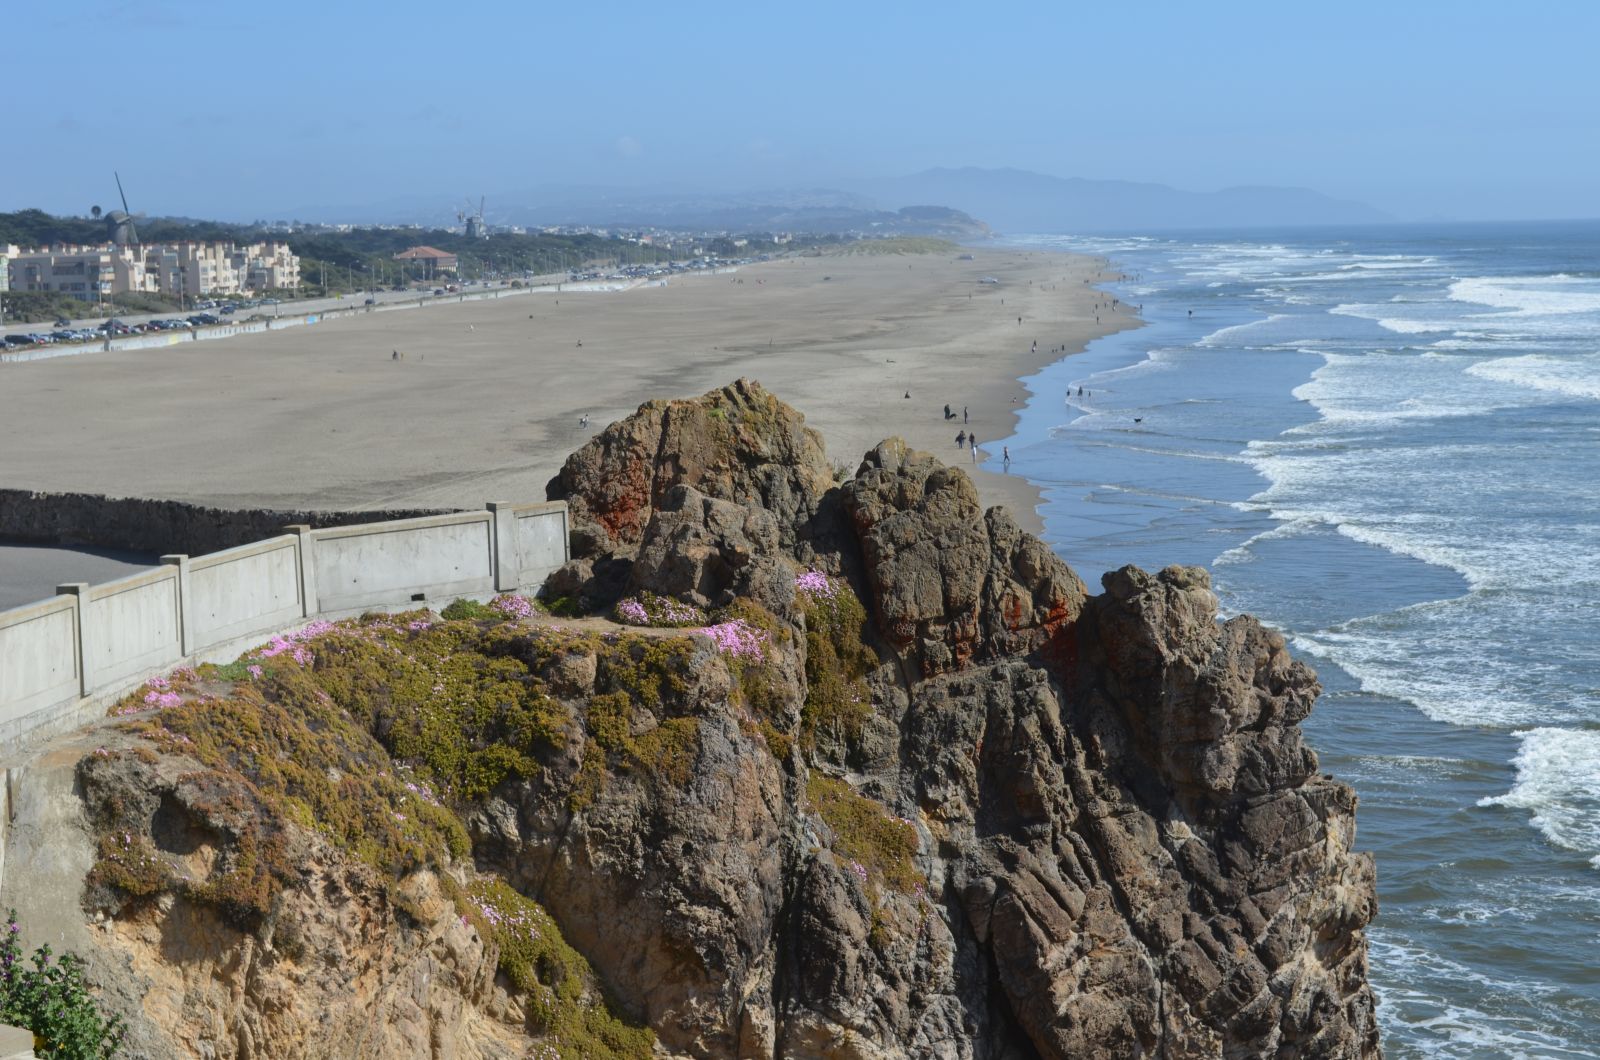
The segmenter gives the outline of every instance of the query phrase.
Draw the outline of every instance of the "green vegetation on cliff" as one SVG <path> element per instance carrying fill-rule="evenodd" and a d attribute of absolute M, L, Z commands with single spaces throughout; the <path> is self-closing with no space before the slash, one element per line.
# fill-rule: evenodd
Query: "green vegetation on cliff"
<path fill-rule="evenodd" d="M 103 1015 L 86 979 L 86 962 L 76 954 L 66 953 L 55 959 L 50 945 L 41 946 L 25 959 L 19 940 L 21 930 L 13 909 L 0 931 L 0 1021 L 32 1031 L 42 1056 L 57 1060 L 101 1060 L 115 1055 L 126 1031 L 120 1017 Z"/>
<path fill-rule="evenodd" d="M 379 872 L 396 907 L 408 911 L 401 882 L 418 870 L 434 870 L 454 894 L 458 910 L 496 944 L 500 968 L 526 997 L 535 1028 L 565 1057 L 647 1057 L 652 1036 L 614 1016 L 588 963 L 563 940 L 550 913 L 500 880 L 482 880 L 471 867 L 466 815 L 503 781 L 539 776 L 577 739 L 590 749 L 570 783 L 575 804 L 585 784 L 591 800 L 615 770 L 631 771 L 650 783 L 687 784 L 694 759 L 698 719 L 664 717 L 642 727 L 643 712 L 660 712 L 688 686 L 695 647 L 689 639 L 582 633 L 509 621 L 504 608 L 490 607 L 480 619 L 445 620 L 425 612 L 310 625 L 222 667 L 185 668 L 151 681 L 113 708 L 125 727 L 165 752 L 201 763 L 176 782 L 182 802 L 216 832 L 217 857 L 204 869 L 156 847 L 145 807 L 114 784 L 118 765 L 155 769 L 162 760 L 147 747 L 95 751 L 80 766 L 100 837 L 100 855 L 88 882 L 124 903 L 146 901 L 168 891 L 217 909 L 244 931 L 271 923 L 281 892 L 302 884 L 302 852 L 290 824 L 314 833 Z"/>
<path fill-rule="evenodd" d="M 882 805 L 855 792 L 847 782 L 812 771 L 807 779 L 807 800 L 833 833 L 832 850 L 850 862 L 852 871 L 868 886 L 884 886 L 903 893 L 910 893 L 921 883 L 913 859 L 919 849 L 916 828 L 910 821 L 890 815 Z"/>
<path fill-rule="evenodd" d="M 868 619 L 863 605 L 847 583 L 838 579 L 825 579 L 819 574 L 802 575 L 802 587 L 808 578 L 818 587 L 810 592 L 802 588 L 798 596 L 806 617 L 806 665 L 807 693 L 802 718 L 802 738 L 808 748 L 814 745 L 820 732 L 837 742 L 856 739 L 871 710 L 871 700 L 865 677 L 879 662 L 864 640 Z"/>

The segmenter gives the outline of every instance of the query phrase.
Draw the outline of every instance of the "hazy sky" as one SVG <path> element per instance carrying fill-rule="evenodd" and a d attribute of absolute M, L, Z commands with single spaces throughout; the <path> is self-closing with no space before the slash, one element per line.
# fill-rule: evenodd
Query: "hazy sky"
<path fill-rule="evenodd" d="M 9 104 L 1 124 L 0 207 L 75 212 L 114 204 L 113 168 L 120 170 L 134 210 L 240 219 L 283 216 L 295 208 L 426 194 L 450 201 L 553 183 L 723 188 L 825 185 L 832 179 L 902 175 L 933 166 L 1012 166 L 1059 175 L 1156 181 L 1198 191 L 1248 183 L 1303 185 L 1413 218 L 1440 213 L 1465 218 L 1600 216 L 1600 2 L 1320 2 L 1226 3 L 814 2 L 439 3 L 280 0 L 264 5 L 137 2 L 6 5 L 3 16 Z"/>

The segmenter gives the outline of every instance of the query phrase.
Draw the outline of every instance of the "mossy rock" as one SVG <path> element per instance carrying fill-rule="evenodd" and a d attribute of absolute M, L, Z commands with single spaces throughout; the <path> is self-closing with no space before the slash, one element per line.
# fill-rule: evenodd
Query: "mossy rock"
<path fill-rule="evenodd" d="M 807 779 L 807 799 L 832 833 L 834 852 L 851 863 L 851 868 L 868 888 L 883 887 L 902 893 L 912 893 L 922 880 L 913 861 L 919 846 L 916 827 L 908 821 L 893 816 L 879 803 L 858 793 L 847 782 L 812 771 Z"/>

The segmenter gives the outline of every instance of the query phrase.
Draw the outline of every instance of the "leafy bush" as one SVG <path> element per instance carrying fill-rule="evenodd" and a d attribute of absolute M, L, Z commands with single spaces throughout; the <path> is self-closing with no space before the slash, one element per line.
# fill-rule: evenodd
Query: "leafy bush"
<path fill-rule="evenodd" d="M 474 621 L 497 620 L 502 617 L 500 613 L 494 610 L 487 604 L 467 598 L 459 598 L 440 611 L 441 617 L 447 620 L 470 620 Z"/>
<path fill-rule="evenodd" d="M 11 910 L 0 941 L 0 1019 L 31 1030 L 40 1044 L 42 1056 L 62 1060 L 96 1060 L 115 1056 L 126 1031 L 121 1018 L 102 1013 L 85 980 L 85 960 L 68 952 L 52 963 L 52 949 L 44 944 L 28 958 L 31 968 L 24 966 L 15 911 Z"/>

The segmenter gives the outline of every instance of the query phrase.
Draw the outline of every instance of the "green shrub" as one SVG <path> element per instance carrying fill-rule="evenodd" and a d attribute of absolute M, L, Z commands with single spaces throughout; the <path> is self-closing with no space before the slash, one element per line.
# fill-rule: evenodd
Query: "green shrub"
<path fill-rule="evenodd" d="M 85 979 L 85 960 L 68 952 L 52 963 L 52 950 L 47 944 L 37 948 L 24 965 L 15 910 L 10 911 L 0 942 L 0 1020 L 31 1030 L 42 1048 L 41 1056 L 62 1060 L 99 1060 L 116 1055 L 126 1030 L 120 1017 L 103 1014 Z"/>
<path fill-rule="evenodd" d="M 561 617 L 580 617 L 584 614 L 584 610 L 577 600 L 568 596 L 557 596 L 549 598 L 540 598 L 540 603 L 548 613 Z"/>
<path fill-rule="evenodd" d="M 473 621 L 498 620 L 505 617 L 485 603 L 467 598 L 459 598 L 440 611 L 441 617 L 447 620 L 469 620 Z"/>

